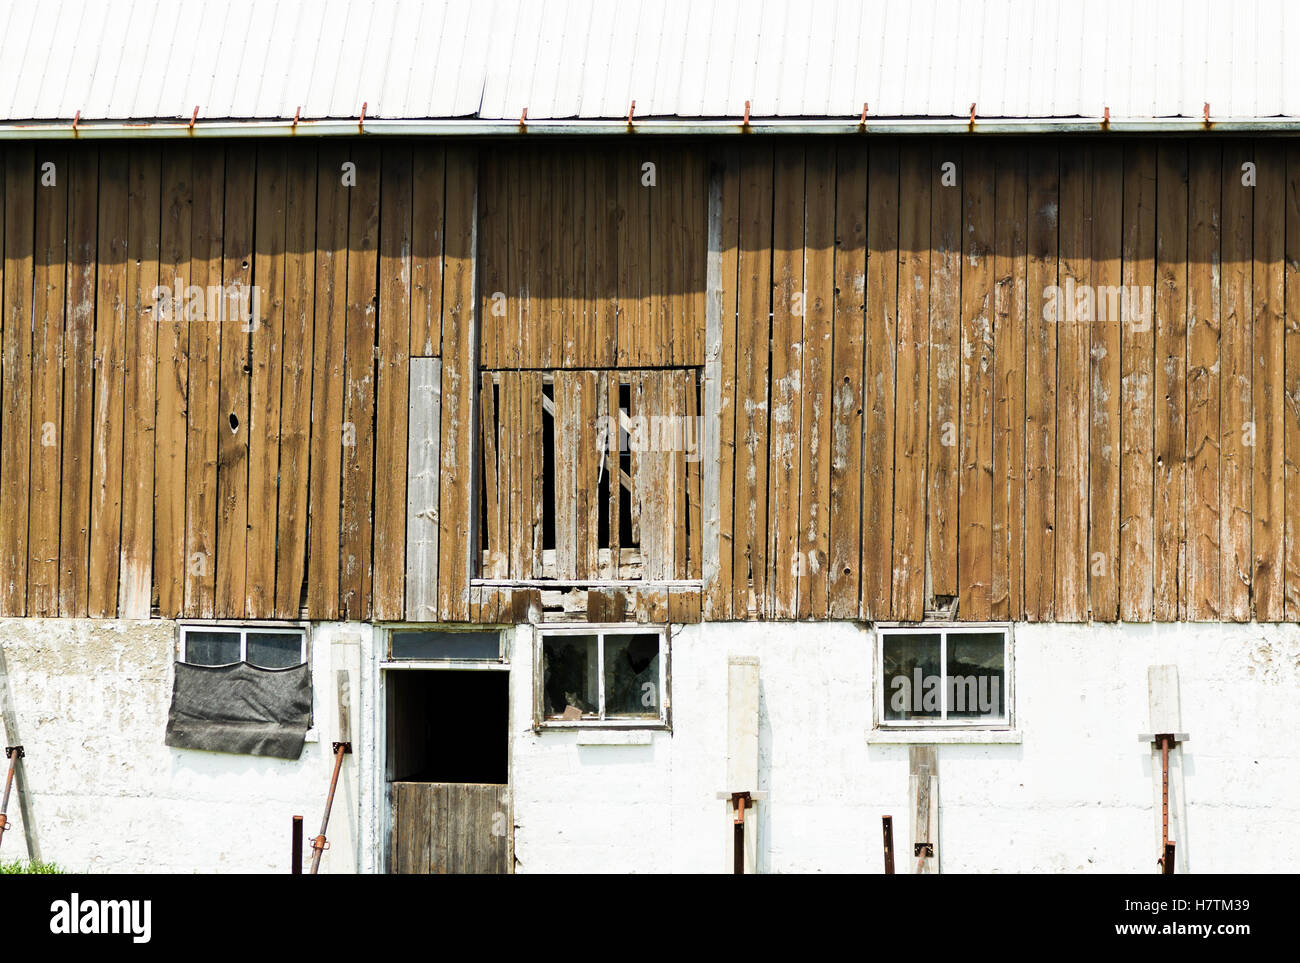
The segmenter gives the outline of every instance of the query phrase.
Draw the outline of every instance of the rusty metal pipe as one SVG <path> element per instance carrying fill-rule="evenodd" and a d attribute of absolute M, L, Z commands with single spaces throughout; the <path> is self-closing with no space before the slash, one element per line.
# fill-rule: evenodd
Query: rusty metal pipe
<path fill-rule="evenodd" d="M 327 846 L 326 832 L 342 764 L 344 755 L 351 751 L 351 744 L 346 742 L 333 743 L 335 760 L 324 813 L 319 835 L 312 840 L 313 854 L 310 869 L 310 874 L 317 875 L 322 853 Z"/>
<path fill-rule="evenodd" d="M 5 753 L 9 761 L 3 795 L 0 801 L 0 843 L 2 843 L 4 834 L 7 828 L 7 812 L 12 788 L 16 775 L 16 766 L 19 758 L 25 755 L 22 746 L 13 746 L 5 748 Z"/>
<path fill-rule="evenodd" d="M 894 848 L 892 816 L 883 816 L 882 821 L 885 875 L 895 875 L 894 858 Z"/>

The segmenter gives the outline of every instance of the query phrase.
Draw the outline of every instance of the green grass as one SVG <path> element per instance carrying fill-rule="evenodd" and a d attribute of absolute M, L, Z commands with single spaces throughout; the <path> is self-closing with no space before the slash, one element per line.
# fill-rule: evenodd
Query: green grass
<path fill-rule="evenodd" d="M 38 862 L 32 863 L 22 860 L 14 860 L 6 862 L 0 862 L 0 875 L 15 874 L 60 874 L 64 872 L 57 864 L 46 862 Z"/>

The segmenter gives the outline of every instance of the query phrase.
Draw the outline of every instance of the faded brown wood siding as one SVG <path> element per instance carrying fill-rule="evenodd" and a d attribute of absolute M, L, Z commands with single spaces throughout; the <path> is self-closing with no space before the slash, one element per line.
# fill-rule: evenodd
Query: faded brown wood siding
<path fill-rule="evenodd" d="M 439 441 L 438 564 L 424 568 L 425 618 L 511 622 L 538 615 L 537 587 L 479 586 L 477 578 L 641 579 L 643 585 L 580 591 L 603 618 L 699 619 L 758 618 L 914 620 L 955 605 L 957 617 L 1050 621 L 1294 619 L 1300 608 L 1297 258 L 1300 218 L 1296 153 L 1268 141 L 1075 139 L 873 139 L 610 142 L 385 143 L 9 144 L 0 149 L 0 616 L 394 618 L 411 611 L 407 532 L 412 370 L 439 359 Z M 629 404 L 649 416 L 721 418 L 716 452 L 701 461 L 661 446 L 627 456 L 596 428 Z M 721 327 L 713 358 L 705 345 L 712 196 Z M 242 317 L 237 301 L 190 294 L 193 285 L 259 291 L 258 317 Z M 558 410 L 562 459 L 543 446 L 543 397 Z M 712 377 L 722 393 L 717 411 L 701 410 Z M 552 511 L 561 541 L 543 545 Z M 153 284 L 184 289 L 163 304 Z"/>

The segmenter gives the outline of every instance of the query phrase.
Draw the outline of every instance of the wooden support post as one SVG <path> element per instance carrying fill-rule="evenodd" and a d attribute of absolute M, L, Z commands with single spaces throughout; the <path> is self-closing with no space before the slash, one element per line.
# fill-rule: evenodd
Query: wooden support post
<path fill-rule="evenodd" d="M 730 838 L 739 841 L 741 852 L 735 862 L 735 872 L 749 874 L 757 871 L 757 817 L 752 803 L 761 796 L 757 793 L 759 746 L 759 661 L 752 657 L 734 657 L 728 661 L 728 743 L 726 797 L 728 801 L 728 824 L 731 829 Z"/>
<path fill-rule="evenodd" d="M 1140 740 L 1148 744 L 1152 769 L 1155 852 L 1162 871 L 1183 874 L 1188 873 L 1188 848 L 1185 800 L 1182 743 L 1188 740 L 1188 736 L 1181 728 L 1181 714 L 1177 666 L 1172 665 L 1155 665 L 1148 668 L 1149 700 L 1151 732 L 1140 735 Z M 1172 867 L 1164 867 L 1166 841 L 1173 843 L 1174 863 Z M 1162 751 L 1161 735 L 1173 737 L 1165 740 L 1167 748 Z M 1167 750 L 1167 776 L 1163 754 Z"/>
<path fill-rule="evenodd" d="M 41 861 L 30 789 L 23 758 L 17 753 L 18 757 L 14 769 L 14 776 L 18 791 L 18 800 L 28 860 L 34 863 Z M 17 724 L 16 714 L 11 695 L 7 667 L 2 644 L 0 644 L 0 715 L 3 719 L 6 746 L 21 746 Z"/>
<path fill-rule="evenodd" d="M 936 874 L 940 872 L 938 769 L 936 748 L 932 746 L 914 746 L 909 748 L 909 807 L 911 814 L 911 844 L 905 856 L 913 874 Z"/>

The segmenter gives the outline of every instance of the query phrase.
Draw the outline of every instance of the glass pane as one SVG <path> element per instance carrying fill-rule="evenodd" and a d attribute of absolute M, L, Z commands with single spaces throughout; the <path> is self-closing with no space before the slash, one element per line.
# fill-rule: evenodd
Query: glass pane
<path fill-rule="evenodd" d="M 947 636 L 948 650 L 947 662 L 948 676 L 948 718 L 966 721 L 977 720 L 1004 720 L 1006 716 L 1006 695 L 1004 658 L 1005 641 L 1002 633 L 951 633 Z"/>
<path fill-rule="evenodd" d="M 884 717 L 886 721 L 903 721 L 917 719 L 942 719 L 942 688 L 940 654 L 940 634 L 895 633 L 885 635 L 883 643 L 883 673 Z"/>
<path fill-rule="evenodd" d="M 453 660 L 498 660 L 500 656 L 499 634 L 495 632 L 454 632 L 417 630 L 419 631 L 396 631 L 391 636 L 391 657 L 396 660 L 440 659 Z"/>
<path fill-rule="evenodd" d="M 546 636 L 543 641 L 543 680 L 544 718 L 549 720 L 575 721 L 599 717 L 597 636 L 593 635 Z"/>
<path fill-rule="evenodd" d="M 604 637 L 605 652 L 606 718 L 658 718 L 660 714 L 660 635 L 651 633 L 630 635 L 608 635 Z"/>
<path fill-rule="evenodd" d="M 264 668 L 286 668 L 302 664 L 302 635 L 295 633 L 260 633 L 250 631 L 247 636 L 247 661 L 256 666 Z"/>
<path fill-rule="evenodd" d="M 198 630 L 185 631 L 185 662 L 198 665 L 227 665 L 241 661 L 240 654 L 240 635 L 238 631 Z"/>

